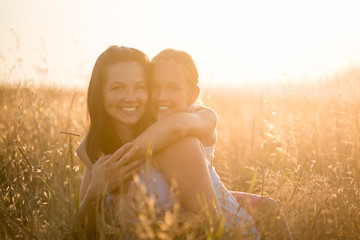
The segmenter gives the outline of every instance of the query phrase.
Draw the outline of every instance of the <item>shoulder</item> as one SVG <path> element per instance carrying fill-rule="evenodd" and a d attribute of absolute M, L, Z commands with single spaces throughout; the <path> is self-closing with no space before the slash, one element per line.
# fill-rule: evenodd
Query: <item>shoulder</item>
<path fill-rule="evenodd" d="M 79 159 L 82 161 L 86 168 L 91 169 L 92 169 L 93 164 L 90 160 L 89 158 L 85 157 L 85 158 L 78 155 Z"/>
<path fill-rule="evenodd" d="M 89 158 L 86 152 L 86 150 L 78 148 L 76 151 L 76 154 L 79 158 L 84 164 L 88 169 L 92 169 L 92 166 L 93 164 Z"/>
<path fill-rule="evenodd" d="M 217 114 L 215 110 L 207 106 L 203 105 L 197 105 L 196 107 L 196 111 L 205 111 L 210 115 L 217 119 Z"/>
<path fill-rule="evenodd" d="M 85 137 L 80 144 L 76 150 L 76 154 L 88 169 L 92 169 L 92 166 L 93 164 L 88 155 L 86 149 L 86 142 L 87 137 Z"/>

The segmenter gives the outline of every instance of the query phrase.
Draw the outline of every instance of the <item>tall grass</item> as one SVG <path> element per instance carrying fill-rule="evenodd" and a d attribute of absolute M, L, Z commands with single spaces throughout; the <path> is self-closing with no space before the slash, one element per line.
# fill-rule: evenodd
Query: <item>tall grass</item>
<path fill-rule="evenodd" d="M 214 166 L 227 186 L 231 189 L 269 195 L 281 201 L 281 206 L 295 239 L 360 239 L 360 155 L 360 82 L 359 71 L 352 70 L 337 77 L 314 85 L 301 87 L 292 85 L 283 86 L 276 91 L 240 91 L 235 93 L 210 90 L 204 93 L 204 103 L 217 111 L 219 117 L 218 126 L 218 142 L 215 153 Z M 85 92 L 65 90 L 53 88 L 36 88 L 30 84 L 0 86 L 0 219 L 0 238 L 19 239 L 45 239 L 62 238 L 66 239 L 81 238 L 74 226 L 74 215 L 78 206 L 79 190 L 84 166 L 74 154 L 74 150 L 86 132 L 87 126 Z M 216 239 L 217 234 L 214 229 L 199 233 L 192 226 L 178 223 L 176 219 L 177 206 L 162 219 L 152 218 L 145 210 L 134 230 L 139 239 L 200 238 Z M 149 209 L 154 208 L 149 199 L 141 203 Z M 123 235 L 119 233 L 111 236 L 115 238 Z"/>

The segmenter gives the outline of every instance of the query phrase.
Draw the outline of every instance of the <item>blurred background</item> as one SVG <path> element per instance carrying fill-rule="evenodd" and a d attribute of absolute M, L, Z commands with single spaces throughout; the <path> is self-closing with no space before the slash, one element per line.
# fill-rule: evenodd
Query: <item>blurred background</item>
<path fill-rule="evenodd" d="M 348 1 L 281 1 L 243 1 L 227 0 L 223 1 L 203 0 L 197 1 L 133 0 L 78 1 L 20 0 L 0 0 L 0 83 L 32 81 L 37 85 L 54 85 L 80 89 L 86 89 L 93 65 L 98 55 L 110 45 L 114 44 L 135 47 L 145 52 L 151 58 L 160 51 L 168 47 L 187 51 L 192 55 L 199 69 L 201 86 L 205 88 L 222 87 L 267 86 L 282 83 L 289 80 L 295 83 L 308 82 L 315 82 L 351 68 L 360 66 L 360 3 L 354 0 Z"/>
<path fill-rule="evenodd" d="M 152 58 L 160 51 L 169 47 L 190 52 L 198 66 L 203 103 L 216 110 L 218 117 L 218 137 L 213 164 L 222 181 L 229 189 L 267 195 L 280 200 L 280 205 L 295 239 L 359 239 L 360 225 L 360 1 L 309 1 L 259 1 L 225 0 L 221 1 L 109 0 L 98 1 L 0 0 L 0 231 L 0 239 L 85 239 L 89 236 L 74 228 L 75 213 L 79 208 L 79 192 L 84 166 L 80 159 L 73 154 L 88 130 L 86 90 L 93 66 L 100 53 L 113 44 L 138 48 Z M 158 217 L 154 223 L 154 204 L 144 198 L 144 206 L 150 207 L 133 228 L 137 239 L 214 239 L 214 232 L 206 230 L 207 236 L 197 238 L 196 226 L 189 230 L 185 224 L 176 224 L 177 214 L 175 210 L 166 213 L 165 221 Z M 125 235 L 113 235 L 109 238 L 105 227 L 99 234 L 99 239 L 117 239 Z M 233 239 L 233 231 L 229 231 L 220 238 Z"/>

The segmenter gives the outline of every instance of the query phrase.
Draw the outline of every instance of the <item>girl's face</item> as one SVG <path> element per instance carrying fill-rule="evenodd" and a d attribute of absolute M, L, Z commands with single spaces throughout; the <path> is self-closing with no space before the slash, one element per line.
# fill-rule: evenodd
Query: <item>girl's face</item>
<path fill-rule="evenodd" d="M 161 117 L 161 118 L 166 117 L 174 113 L 187 111 L 188 107 L 196 101 L 197 95 L 195 97 L 193 91 L 190 91 L 190 88 L 184 79 L 177 65 L 173 62 L 156 65 L 154 68 L 151 83 L 152 107 L 152 112 L 157 119 Z"/>
<path fill-rule="evenodd" d="M 108 67 L 107 72 L 107 78 L 103 87 L 103 94 L 105 111 L 109 114 L 115 124 L 133 125 L 137 123 L 144 113 L 146 103 L 148 99 L 147 89 L 142 66 L 138 63 L 134 62 L 119 62 Z"/>

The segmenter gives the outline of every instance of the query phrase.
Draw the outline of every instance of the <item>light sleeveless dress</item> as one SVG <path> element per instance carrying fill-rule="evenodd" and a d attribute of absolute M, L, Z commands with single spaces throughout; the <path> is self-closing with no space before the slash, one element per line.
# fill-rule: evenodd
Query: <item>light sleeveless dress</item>
<path fill-rule="evenodd" d="M 212 183 L 221 209 L 226 218 L 226 226 L 228 230 L 232 227 L 246 227 L 249 230 L 244 233 L 259 238 L 258 232 L 255 226 L 254 221 L 244 208 L 240 207 L 238 203 L 221 181 L 213 166 L 210 164 L 213 157 L 214 146 L 204 147 L 206 160 L 205 159 L 207 165 Z M 144 185 L 146 190 L 147 195 L 153 198 L 155 203 L 155 207 L 164 211 L 169 210 L 178 200 L 171 195 L 170 187 L 168 183 L 161 172 L 154 167 L 153 168 L 150 164 L 147 171 L 143 168 L 138 175 L 140 184 Z"/>

